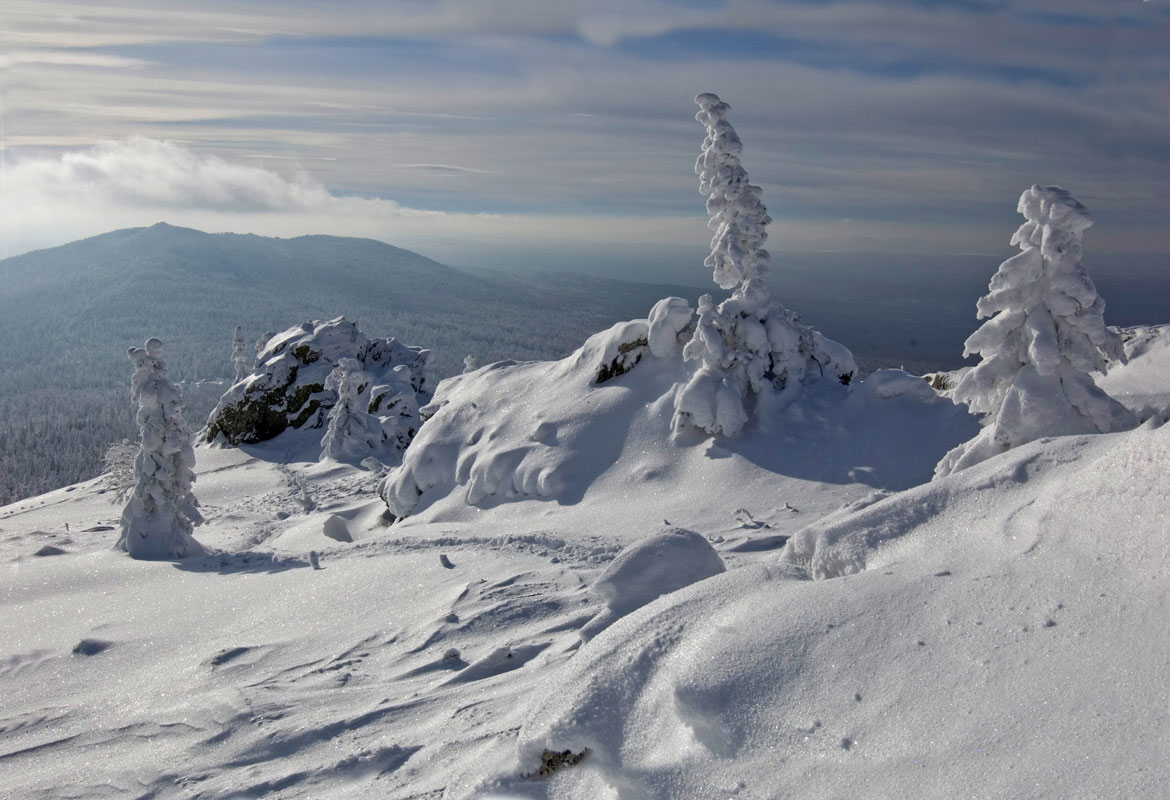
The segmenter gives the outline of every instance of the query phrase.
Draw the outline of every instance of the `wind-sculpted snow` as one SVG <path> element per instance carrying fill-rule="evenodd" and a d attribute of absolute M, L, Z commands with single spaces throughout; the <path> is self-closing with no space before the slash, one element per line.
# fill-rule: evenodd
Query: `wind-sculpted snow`
<path fill-rule="evenodd" d="M 464 375 L 467 402 L 514 414 L 523 423 L 497 437 L 555 448 L 571 441 L 596 474 L 576 504 L 521 502 L 469 508 L 460 492 L 430 499 L 418 514 L 392 524 L 374 493 L 377 475 L 337 461 L 283 461 L 280 439 L 244 448 L 196 447 L 202 541 L 213 554 L 171 563 L 132 560 L 112 551 L 119 508 L 100 479 L 0 508 L 0 688 L 0 797 L 31 798 L 126 796 L 174 800 L 262 796 L 560 800 L 815 797 L 1165 797 L 1170 787 L 1165 761 L 1166 610 L 1170 605 L 1165 516 L 1170 430 L 1153 417 L 1137 431 L 1036 441 L 922 488 L 940 454 L 977 429 L 967 414 L 906 372 L 883 370 L 847 387 L 825 382 L 789 405 L 768 409 L 737 439 L 670 439 L 671 397 L 653 394 L 681 381 L 677 361 L 645 353 L 632 369 L 598 385 L 598 358 L 616 353 L 634 327 L 622 326 L 579 363 L 513 365 Z M 1158 337 L 1138 333 L 1122 378 L 1149 407 L 1166 407 L 1166 371 Z M 694 531 L 688 559 L 629 557 L 679 526 Z M 584 644 L 580 631 L 610 605 L 593 591 L 609 582 L 628 612 Z M 527 398 L 544 394 L 564 425 L 537 425 Z M 716 556 L 728 570 L 683 586 L 685 579 Z"/>
<path fill-rule="evenodd" d="M 1170 421 L 1170 399 L 1164 389 L 1164 377 L 1170 374 L 1170 325 L 1128 327 L 1120 330 L 1126 357 L 1126 363 L 1113 366 L 1106 375 L 1095 375 L 1095 381 L 1100 388 L 1130 410 L 1141 423 L 1151 419 L 1161 422 Z"/>
<path fill-rule="evenodd" d="M 620 618 L 666 594 L 725 571 L 724 563 L 706 538 L 695 532 L 678 527 L 639 540 L 626 548 L 609 564 L 592 586 L 593 592 L 604 600 L 607 607 L 581 629 L 582 639 L 590 639 Z"/>
<path fill-rule="evenodd" d="M 289 429 L 323 429 L 327 414 L 337 400 L 337 390 L 326 386 L 330 375 L 340 362 L 346 358 L 355 360 L 366 379 L 360 400 L 367 404 L 366 414 L 374 417 L 383 430 L 387 451 L 402 452 L 421 424 L 417 408 L 430 398 L 426 369 L 430 351 L 402 344 L 395 339 L 368 339 L 355 324 L 340 317 L 334 320 L 307 322 L 270 337 L 257 359 L 257 369 L 233 385 L 222 397 L 201 434 L 203 441 L 231 444 L 254 443 L 270 439 Z M 339 444 L 335 452 L 343 455 L 347 449 Z"/>
<path fill-rule="evenodd" d="M 576 503 L 600 474 L 612 466 L 626 443 L 627 432 L 636 415 L 669 391 L 684 372 L 681 360 L 647 357 L 647 320 L 633 320 L 592 336 L 575 354 L 558 362 L 498 363 L 442 381 L 431 405 L 422 411 L 431 415 L 398 467 L 390 473 L 379 491 L 396 517 L 413 515 L 437 500 L 458 492 L 468 505 L 485 507 L 517 499 L 539 499 Z"/>
<path fill-rule="evenodd" d="M 936 395 L 923 380 L 897 370 L 883 370 L 847 386 L 837 380 L 816 382 L 788 399 L 769 394 L 757 403 L 750 436 L 706 442 L 692 431 L 671 429 L 680 391 L 694 383 L 696 365 L 665 344 L 671 331 L 685 331 L 685 303 L 669 298 L 655 306 L 652 320 L 632 320 L 593 336 L 575 354 L 558 362 L 498 363 L 442 381 L 426 414 L 433 414 L 379 490 L 392 515 L 402 518 L 426 512 L 434 519 L 462 517 L 461 507 L 491 508 L 515 501 L 542 500 L 569 506 L 610 484 L 660 497 L 681 478 L 728 482 L 728 497 L 756 498 L 773 475 L 902 489 L 926 480 L 943 449 L 975 434 L 978 428 L 963 409 Z"/>
<path fill-rule="evenodd" d="M 1039 441 L 940 481 L 837 516 L 794 537 L 782 563 L 739 568 L 662 597 L 616 622 L 544 681 L 544 690 L 529 706 L 512 762 L 459 783 L 478 788 L 453 797 L 559 798 L 637 797 L 646 800 L 705 800 L 712 797 L 973 796 L 1081 797 L 1162 795 L 1170 783 L 1161 734 L 1168 724 L 1161 671 L 1170 653 L 1164 630 L 1170 583 L 1165 567 L 1166 528 L 1159 512 L 1170 499 L 1162 477 L 1170 455 L 1170 428 L 1145 427 L 1135 432 Z M 586 753 L 577 765 L 561 769 L 536 787 L 523 779 L 548 752 Z"/>

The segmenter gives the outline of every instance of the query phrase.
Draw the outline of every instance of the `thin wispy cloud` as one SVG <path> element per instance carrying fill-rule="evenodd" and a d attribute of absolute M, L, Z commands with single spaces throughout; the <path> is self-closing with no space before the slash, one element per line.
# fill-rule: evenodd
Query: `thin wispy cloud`
<path fill-rule="evenodd" d="M 482 174 L 491 174 L 490 170 L 475 169 L 463 166 L 444 164 L 396 164 L 394 168 L 406 171 L 439 174 L 461 173 Z"/>

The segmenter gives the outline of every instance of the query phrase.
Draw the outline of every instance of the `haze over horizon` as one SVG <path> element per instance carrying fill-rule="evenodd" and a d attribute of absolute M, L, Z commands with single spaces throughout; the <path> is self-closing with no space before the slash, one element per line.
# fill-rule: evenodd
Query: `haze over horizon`
<path fill-rule="evenodd" d="M 41 3 L 11 0 L 0 11 L 3 190 L 0 194 L 0 257 L 159 220 L 206 230 L 286 236 L 313 233 L 373 237 L 458 266 L 534 266 L 610 261 L 630 279 L 696 281 L 709 237 L 692 167 L 702 136 L 691 99 L 699 90 L 720 92 L 745 143 L 744 162 L 773 216 L 769 245 L 774 250 L 1008 254 L 1019 192 L 1033 183 L 1066 185 L 1098 218 L 1085 244 L 1091 254 L 1170 254 L 1167 43 L 1170 38 L 1170 9 L 1165 2 L 1014 1 L 926 2 L 616 2 L 342 3 L 325 11 L 305 2 Z M 643 262 L 647 275 L 628 274 Z"/>

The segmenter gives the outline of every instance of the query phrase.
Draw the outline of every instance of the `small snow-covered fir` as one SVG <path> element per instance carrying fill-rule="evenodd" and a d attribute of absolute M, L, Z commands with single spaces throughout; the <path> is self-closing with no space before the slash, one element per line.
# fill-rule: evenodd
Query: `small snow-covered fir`
<path fill-rule="evenodd" d="M 136 420 L 140 429 L 140 448 L 134 464 L 135 484 L 121 518 L 121 535 L 116 546 L 135 558 L 150 559 L 182 558 L 203 554 L 203 548 L 192 536 L 194 526 L 203 522 L 193 490 L 195 461 L 191 434 L 181 414 L 181 395 L 177 386 L 169 379 L 162 355 L 162 341 L 151 337 L 142 348 L 130 348 L 127 354 L 135 369 L 131 380 L 132 398 L 138 405 Z"/>
<path fill-rule="evenodd" d="M 1104 304 L 1081 262 L 1083 233 L 1094 221 L 1086 208 L 1061 187 L 1034 185 L 1021 195 L 1017 209 L 1026 219 L 1010 240 L 1023 251 L 1003 263 L 990 282 L 989 293 L 977 302 L 978 318 L 990 318 L 965 343 L 964 356 L 980 354 L 982 361 L 964 374 L 950 395 L 977 413 L 987 414 L 986 427 L 976 438 L 952 450 L 939 464 L 935 474 L 942 476 L 1044 436 L 1115 431 L 1134 426 L 1134 415 L 1100 389 L 1090 373 L 1105 373 L 1111 363 L 1125 362 L 1120 335 L 1104 325 Z"/>

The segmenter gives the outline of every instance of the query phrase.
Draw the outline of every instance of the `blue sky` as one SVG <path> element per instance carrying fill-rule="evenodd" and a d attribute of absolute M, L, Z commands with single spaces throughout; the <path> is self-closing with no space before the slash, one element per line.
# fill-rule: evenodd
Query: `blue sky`
<path fill-rule="evenodd" d="M 1032 183 L 1061 183 L 1086 204 L 1099 219 L 1085 246 L 1107 252 L 1170 252 L 1170 5 L 1159 0 L 1062 0 L 931 2 L 910 0 L 671 2 L 659 0 L 472 0 L 468 2 L 181 2 L 177 0 L 71 3 L 7 0 L 0 9 L 0 96 L 4 110 L 0 210 L 0 255 L 158 220 L 204 228 L 289 236 L 307 232 L 371 236 L 467 266 L 490 252 L 658 253 L 664 258 L 700 256 L 708 237 L 692 167 L 703 133 L 693 118 L 695 93 L 714 90 L 732 105 L 731 119 L 745 143 L 744 163 L 774 218 L 769 245 L 775 250 L 863 250 L 918 253 L 1003 252 L 1016 225 L 1015 200 Z"/>

